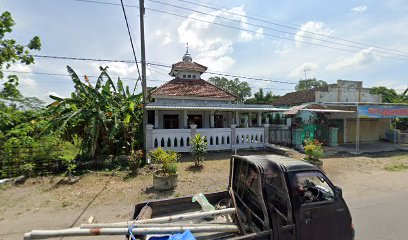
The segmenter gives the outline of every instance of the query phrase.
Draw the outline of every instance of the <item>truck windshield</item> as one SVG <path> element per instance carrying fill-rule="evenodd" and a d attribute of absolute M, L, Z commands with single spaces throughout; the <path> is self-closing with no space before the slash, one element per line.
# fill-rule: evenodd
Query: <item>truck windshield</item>
<path fill-rule="evenodd" d="M 335 199 L 334 192 L 323 175 L 319 172 L 305 172 L 296 174 L 297 184 L 297 188 L 300 196 L 304 204 L 305 203 L 324 201 L 331 201 Z"/>

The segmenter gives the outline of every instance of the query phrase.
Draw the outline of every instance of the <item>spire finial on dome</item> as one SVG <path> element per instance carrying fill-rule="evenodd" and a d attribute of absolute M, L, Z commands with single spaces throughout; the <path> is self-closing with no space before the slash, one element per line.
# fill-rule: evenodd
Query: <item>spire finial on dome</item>
<path fill-rule="evenodd" d="M 188 51 L 188 41 L 186 44 L 186 52 L 183 57 L 182 60 L 185 62 L 191 62 L 192 60 L 192 58 Z"/>

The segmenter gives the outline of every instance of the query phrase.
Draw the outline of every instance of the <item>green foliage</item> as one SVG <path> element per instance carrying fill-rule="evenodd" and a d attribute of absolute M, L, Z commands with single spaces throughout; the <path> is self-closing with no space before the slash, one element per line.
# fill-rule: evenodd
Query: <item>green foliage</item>
<path fill-rule="evenodd" d="M 129 158 L 129 170 L 134 174 L 136 173 L 138 168 L 142 165 L 143 161 L 143 151 L 141 150 L 135 150 L 134 152 L 133 150 Z"/>
<path fill-rule="evenodd" d="M 307 139 L 306 141 L 305 139 L 305 144 L 304 148 L 306 156 L 306 160 L 311 161 L 319 161 L 323 156 L 323 152 L 322 143 L 320 143 L 316 140 Z"/>
<path fill-rule="evenodd" d="M 232 80 L 228 80 L 228 79 L 224 77 L 220 77 L 216 76 L 218 77 L 213 77 L 209 78 L 209 82 L 220 88 L 225 90 L 233 94 L 237 97 L 236 102 L 240 103 L 244 103 L 244 102 L 246 98 L 251 96 L 251 89 L 248 83 L 244 81 L 241 82 L 238 78 L 236 78 Z"/>
<path fill-rule="evenodd" d="M 116 85 L 107 73 L 107 68 L 100 68 L 101 72 L 95 85 L 91 85 L 85 75 L 85 82 L 82 82 L 73 69 L 68 66 L 68 72 L 73 80 L 75 89 L 70 98 L 61 98 L 54 96 L 49 96 L 56 101 L 49 105 L 48 109 L 51 119 L 50 130 L 59 132 L 65 140 L 73 142 L 75 138 L 81 139 L 80 145 L 83 156 L 89 159 L 93 159 L 98 156 L 115 155 L 129 155 L 134 148 L 140 148 L 142 141 L 142 94 L 131 94 L 128 87 L 123 87 L 123 83 L 119 78 Z"/>
<path fill-rule="evenodd" d="M 41 50 L 41 42 L 39 37 L 35 36 L 26 46 L 19 44 L 13 39 L 6 38 L 6 35 L 12 33 L 15 23 L 10 13 L 6 11 L 0 15 L 0 80 L 4 79 L 4 74 L 2 70 L 10 68 L 12 64 L 17 63 L 21 63 L 27 65 L 34 63 L 34 58 L 30 54 L 29 50 Z M 0 92 L 0 98 L 12 100 L 21 98 L 22 96 L 17 87 L 19 84 L 18 77 L 15 75 L 9 75 Z"/>
<path fill-rule="evenodd" d="M 282 121 L 281 115 L 279 113 L 275 113 L 274 116 L 273 120 L 272 121 L 273 124 L 281 124 L 281 119 Z"/>
<path fill-rule="evenodd" d="M 60 151 L 62 142 L 59 138 L 52 134 L 42 135 L 41 134 L 46 128 L 47 121 L 43 120 L 32 120 L 18 124 L 5 132 L 3 140 L 0 146 L 0 173 L 1 177 L 11 177 L 23 174 L 29 176 L 40 175 L 54 172 L 62 159 L 61 150 Z"/>
<path fill-rule="evenodd" d="M 277 96 L 273 95 L 271 91 L 268 91 L 265 95 L 262 88 L 260 88 L 258 92 L 254 94 L 254 97 L 246 100 L 245 103 L 250 104 L 267 104 L 272 102 L 280 97 L 281 96 Z"/>
<path fill-rule="evenodd" d="M 370 93 L 373 94 L 378 94 L 382 95 L 382 102 L 387 103 L 393 103 L 397 102 L 399 97 L 395 90 L 393 89 L 388 89 L 387 87 L 379 86 L 380 87 L 375 87 L 371 88 Z"/>
<path fill-rule="evenodd" d="M 177 172 L 177 163 L 180 157 L 180 155 L 176 152 L 172 150 L 164 150 L 160 147 L 150 152 L 150 156 L 152 157 L 152 161 L 157 164 L 160 164 L 161 166 L 160 168 L 164 174 L 169 174 L 167 175 L 176 174 Z"/>
<path fill-rule="evenodd" d="M 310 78 L 308 79 L 304 79 L 299 81 L 295 88 L 297 92 L 298 91 L 306 90 L 310 89 L 327 86 L 328 85 L 325 81 L 321 80 L 316 80 L 316 78 Z"/>
<path fill-rule="evenodd" d="M 195 164 L 195 166 L 202 166 L 203 163 L 207 155 L 207 146 L 208 144 L 204 136 L 202 138 L 200 134 L 196 134 L 191 140 L 190 142 L 191 148 L 191 153 L 193 157 Z"/>

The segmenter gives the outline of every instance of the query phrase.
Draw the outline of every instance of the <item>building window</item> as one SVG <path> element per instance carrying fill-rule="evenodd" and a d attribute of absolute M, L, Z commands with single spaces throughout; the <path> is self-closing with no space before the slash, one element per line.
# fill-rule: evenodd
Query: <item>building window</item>
<path fill-rule="evenodd" d="M 214 115 L 214 127 L 217 128 L 223 128 L 223 115 Z"/>
<path fill-rule="evenodd" d="M 179 115 L 163 115 L 164 130 L 165 129 L 178 129 L 179 127 Z"/>
<path fill-rule="evenodd" d="M 155 125 L 155 112 L 151 110 L 149 110 L 148 113 L 148 124 Z"/>
<path fill-rule="evenodd" d="M 186 77 L 185 73 L 183 76 L 184 80 Z"/>
<path fill-rule="evenodd" d="M 196 80 L 196 75 L 192 75 L 194 80 L 195 78 Z"/>
<path fill-rule="evenodd" d="M 188 75 L 188 78 L 191 78 L 191 75 Z"/>
<path fill-rule="evenodd" d="M 190 127 L 191 124 L 193 124 L 197 125 L 197 128 L 202 128 L 203 126 L 203 120 L 202 115 L 188 115 L 188 126 Z"/>

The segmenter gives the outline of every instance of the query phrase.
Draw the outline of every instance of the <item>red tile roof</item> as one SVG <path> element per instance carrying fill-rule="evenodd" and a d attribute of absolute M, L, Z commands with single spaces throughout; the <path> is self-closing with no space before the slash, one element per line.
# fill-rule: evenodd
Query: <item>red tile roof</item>
<path fill-rule="evenodd" d="M 214 98 L 235 100 L 236 96 L 202 79 L 180 79 L 176 78 L 164 84 L 153 90 L 152 90 L 151 94 L 154 98 L 154 96 L 174 96 L 195 97 L 199 97 Z"/>
<path fill-rule="evenodd" d="M 187 61 L 183 61 L 176 63 L 172 65 L 172 71 L 176 70 L 180 70 L 195 71 L 202 73 L 206 71 L 207 69 L 207 67 L 202 65 L 195 62 Z"/>

